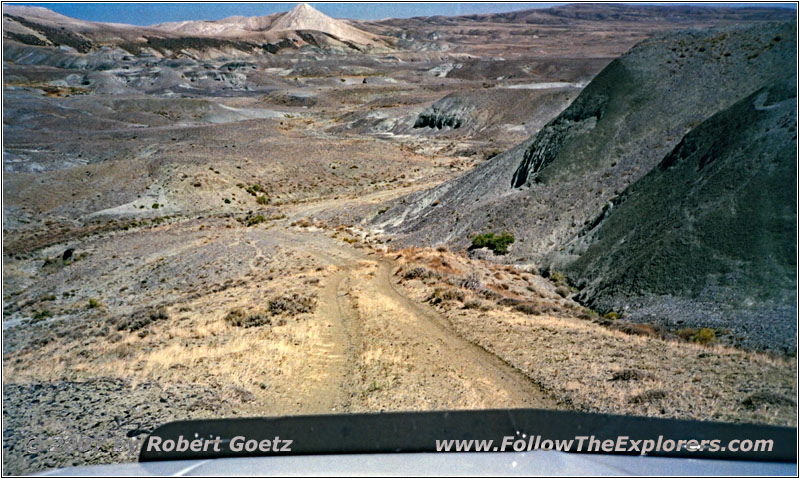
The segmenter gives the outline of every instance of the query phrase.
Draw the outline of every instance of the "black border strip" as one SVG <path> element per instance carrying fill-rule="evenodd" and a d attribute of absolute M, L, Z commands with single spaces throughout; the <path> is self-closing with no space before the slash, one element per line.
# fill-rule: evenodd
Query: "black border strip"
<path fill-rule="evenodd" d="M 168 423 L 157 428 L 143 443 L 139 458 L 140 462 L 172 460 L 288 455 L 424 452 L 435 452 L 436 440 L 459 439 L 493 440 L 499 445 L 505 436 L 537 435 L 550 440 L 572 439 L 576 436 L 594 436 L 601 441 L 627 435 L 633 440 L 657 439 L 688 440 L 718 439 L 724 447 L 732 439 L 773 440 L 773 450 L 764 452 L 694 451 L 650 452 L 649 456 L 783 462 L 797 462 L 797 428 L 747 424 L 736 424 L 534 409 L 499 410 L 407 412 L 369 414 L 348 414 L 180 421 Z M 190 441 L 197 438 L 222 438 L 220 451 L 148 452 L 147 445 L 150 436 L 176 440 L 181 436 Z M 226 443 L 236 436 L 259 440 L 279 438 L 292 440 L 291 452 L 232 452 Z M 639 454 L 635 452 L 610 454 Z"/>

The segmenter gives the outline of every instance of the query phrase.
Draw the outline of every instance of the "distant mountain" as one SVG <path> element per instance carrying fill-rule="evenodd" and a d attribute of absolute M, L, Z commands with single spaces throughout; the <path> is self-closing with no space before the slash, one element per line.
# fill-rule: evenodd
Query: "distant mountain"
<path fill-rule="evenodd" d="M 341 20 L 335 19 L 320 12 L 304 2 L 288 12 L 259 17 L 232 17 L 217 21 L 189 21 L 158 24 L 151 27 L 159 30 L 186 35 L 215 36 L 228 38 L 251 39 L 265 35 L 273 37 L 280 36 L 280 32 L 307 30 L 317 31 L 334 36 L 337 40 L 357 43 L 361 45 L 367 45 L 386 44 L 379 36 L 360 30 Z"/>
<path fill-rule="evenodd" d="M 239 37 L 251 35 L 258 32 L 265 32 L 269 30 L 277 18 L 284 14 L 272 14 L 274 15 L 252 17 L 236 16 L 214 21 L 184 21 L 163 23 L 152 25 L 151 28 L 163 31 L 186 35 L 214 36 L 227 37 Z"/>
<path fill-rule="evenodd" d="M 625 278 L 642 277 L 642 270 L 650 267 L 646 260 L 611 265 L 586 258 L 577 239 L 600 220 L 626 190 L 651 172 L 699 125 L 760 90 L 784 81 L 796 81 L 796 25 L 784 23 L 661 34 L 642 42 L 608 65 L 567 109 L 527 141 L 485 163 L 465 175 L 430 190 L 407 196 L 371 221 L 375 226 L 399 235 L 401 243 L 446 244 L 460 248 L 468 246 L 472 237 L 479 233 L 509 231 L 517 238 L 508 260 L 535 263 L 543 268 L 567 269 L 573 282 L 591 288 L 582 294 L 584 299 L 603 308 L 619 307 L 632 297 L 662 294 L 659 284 L 635 280 L 630 290 L 609 288 L 618 278 L 609 276 L 615 266 L 623 268 Z M 709 261 L 703 248 L 686 250 L 685 263 L 698 265 L 695 282 L 670 293 L 690 301 L 713 281 L 719 264 L 746 260 L 743 248 L 731 253 L 731 257 L 705 271 L 701 267 Z M 717 129 L 720 144 L 737 141 L 757 143 L 756 130 Z M 626 257 L 644 258 L 677 254 L 643 240 Z M 775 298 L 764 293 L 728 278 L 732 288 L 761 306 Z M 708 209 L 724 211 L 733 195 L 704 197 L 712 203 L 690 205 L 695 216 Z M 784 197 L 769 180 L 753 180 L 771 186 L 763 192 L 770 200 L 750 205 L 767 209 Z M 780 294 L 779 306 L 763 310 L 783 311 L 773 322 L 795 321 L 787 296 Z M 761 228 L 756 212 L 731 221 L 739 228 Z M 794 148 L 778 142 L 792 154 L 764 160 L 766 165 L 794 160 Z M 740 191 L 734 175 L 719 178 L 720 186 Z M 592 250 L 597 259 L 614 252 L 609 243 Z M 667 224 L 665 217 L 650 218 L 652 234 L 659 235 L 656 225 Z M 709 313 L 709 322 L 724 322 L 720 313 Z M 776 236 L 784 249 L 793 247 L 782 234 Z M 723 153 L 718 145 L 707 152 L 712 158 Z M 777 345 L 773 334 L 761 344 Z M 725 304 L 721 296 L 708 301 L 717 305 Z M 755 150 L 750 153 L 768 155 L 772 149 Z M 655 208 L 653 215 L 668 214 L 664 208 Z M 777 215 L 778 223 L 787 219 L 784 210 Z M 655 197 L 641 204 L 660 204 Z M 793 167 L 782 163 L 780 172 Z M 668 322 L 664 314 L 655 319 Z M 755 176 L 755 166 L 746 171 Z M 797 288 L 791 280 L 785 287 Z M 742 245 L 756 247 L 744 239 Z M 746 138 L 732 137 L 746 132 Z"/>
<path fill-rule="evenodd" d="M 297 48 L 307 45 L 323 48 L 337 48 L 345 50 L 390 49 L 393 40 L 360 30 L 346 22 L 329 17 L 306 4 L 301 4 L 289 12 L 259 17 L 232 17 L 216 21 L 189 21 L 158 24 L 148 27 L 108 23 L 91 22 L 70 18 L 44 8 L 12 5 L 4 6 L 3 25 L 4 38 L 30 46 L 68 46 L 82 53 L 98 50 L 105 46 L 117 46 L 134 54 L 145 52 L 158 55 L 179 55 L 202 56 L 209 51 L 248 54 L 274 53 L 285 48 Z"/>
<path fill-rule="evenodd" d="M 597 3 L 580 3 L 547 8 L 535 8 L 502 13 L 449 16 L 414 17 L 410 19 L 389 19 L 378 22 L 389 25 L 422 23 L 443 25 L 472 23 L 507 23 L 537 25 L 575 24 L 580 22 L 631 23 L 650 23 L 657 21 L 674 24 L 689 24 L 704 21 L 726 20 L 751 21 L 790 21 L 796 18 L 796 11 L 788 8 L 750 7 L 733 8 L 727 7 L 716 7 L 708 5 L 636 5 Z"/>

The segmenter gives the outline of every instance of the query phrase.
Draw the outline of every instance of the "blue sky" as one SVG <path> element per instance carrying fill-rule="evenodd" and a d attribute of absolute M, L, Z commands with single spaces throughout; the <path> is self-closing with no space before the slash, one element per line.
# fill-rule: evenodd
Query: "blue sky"
<path fill-rule="evenodd" d="M 287 11 L 294 7 L 298 3 L 39 3 L 35 5 L 45 7 L 67 16 L 92 21 L 125 23 L 139 25 L 149 25 L 163 22 L 189 20 L 215 20 L 235 15 L 250 16 L 258 16 Z M 324 13 L 336 18 L 372 19 L 440 15 L 460 15 L 482 13 L 494 13 L 533 8 L 543 8 L 563 3 L 332 3 L 321 3 L 307 2 Z M 780 6 L 795 8 L 793 3 L 772 3 L 759 6 Z M 752 6 L 757 4 L 739 4 L 723 3 L 716 6 Z M 34 5 L 33 3 L 22 3 L 28 5 Z"/>

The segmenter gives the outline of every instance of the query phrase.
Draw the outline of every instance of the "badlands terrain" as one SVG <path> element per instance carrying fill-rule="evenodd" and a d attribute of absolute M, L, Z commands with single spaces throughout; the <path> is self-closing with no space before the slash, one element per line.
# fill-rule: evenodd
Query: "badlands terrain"
<path fill-rule="evenodd" d="M 330 18 L 308 5 L 270 16 L 164 23 L 147 27 L 87 22 L 36 7 L 3 5 L 3 473 L 17 474 L 76 464 L 134 460 L 110 441 L 86 454 L 24 450 L 25 435 L 143 438 L 153 427 L 173 419 L 410 410 L 535 407 L 708 420 L 796 425 L 796 12 L 790 9 L 641 6 L 583 4 L 486 15 L 355 21 Z M 470 246 L 476 234 L 512 233 L 508 254 Z"/>

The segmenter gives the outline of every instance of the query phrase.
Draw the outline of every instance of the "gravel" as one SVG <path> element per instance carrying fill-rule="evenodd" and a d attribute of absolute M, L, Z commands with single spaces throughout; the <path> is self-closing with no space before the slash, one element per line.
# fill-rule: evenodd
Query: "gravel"
<path fill-rule="evenodd" d="M 62 381 L 3 385 L 3 475 L 29 474 L 59 467 L 136 461 L 142 440 L 159 425 L 173 420 L 224 416 L 224 404 L 213 390 L 192 385 L 172 385 L 164 387 L 154 382 L 135 384 L 123 380 L 102 378 L 83 382 Z"/>

